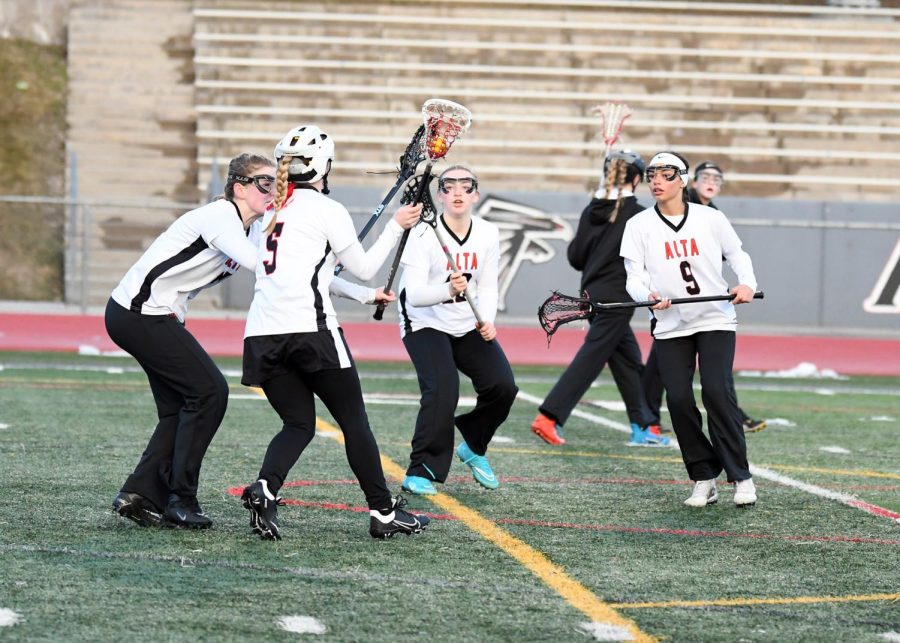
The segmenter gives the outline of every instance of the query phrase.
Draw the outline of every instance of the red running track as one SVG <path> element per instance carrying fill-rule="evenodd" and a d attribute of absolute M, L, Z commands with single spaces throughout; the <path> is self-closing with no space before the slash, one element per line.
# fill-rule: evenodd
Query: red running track
<path fill-rule="evenodd" d="M 830 369 L 845 375 L 875 375 L 900 377 L 900 340 L 813 336 L 753 335 L 739 332 L 735 370 L 789 370 L 804 362 L 814 363 L 819 370 Z M 31 313 L 0 313 L 0 351 L 48 351 L 77 352 L 81 346 L 90 346 L 102 351 L 118 350 L 106 334 L 102 316 L 95 315 L 37 314 Z M 549 348 L 543 331 L 539 328 L 509 326 L 499 328 L 498 337 L 512 364 L 567 365 L 583 341 L 584 330 L 565 328 L 557 332 Z M 354 357 L 359 361 L 407 361 L 408 357 L 402 344 L 396 323 L 357 322 L 342 324 Z M 243 319 L 188 318 L 187 327 L 211 355 L 240 357 L 242 348 Z M 649 333 L 638 331 L 638 339 L 646 357 L 651 341 Z"/>

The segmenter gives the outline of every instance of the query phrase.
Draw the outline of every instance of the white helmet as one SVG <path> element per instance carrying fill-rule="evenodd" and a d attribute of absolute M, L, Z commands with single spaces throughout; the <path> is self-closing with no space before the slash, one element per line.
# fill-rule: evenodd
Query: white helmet
<path fill-rule="evenodd" d="M 289 131 L 276 145 L 274 149 L 274 156 L 277 162 L 285 156 L 294 157 L 288 169 L 290 181 L 312 183 L 327 177 L 330 170 L 335 148 L 333 140 L 323 131 L 315 125 L 301 125 Z"/>

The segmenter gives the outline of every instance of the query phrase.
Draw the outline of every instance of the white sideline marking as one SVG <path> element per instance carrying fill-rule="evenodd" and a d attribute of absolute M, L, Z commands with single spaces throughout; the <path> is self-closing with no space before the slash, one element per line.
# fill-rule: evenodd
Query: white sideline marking
<path fill-rule="evenodd" d="M 848 454 L 852 452 L 844 447 L 836 446 L 823 446 L 818 448 L 825 452 L 839 454 Z"/>
<path fill-rule="evenodd" d="M 320 635 L 325 633 L 327 629 L 325 625 L 316 618 L 308 616 L 283 616 L 278 621 L 278 626 L 282 629 L 289 632 L 295 633 Z"/>
<path fill-rule="evenodd" d="M 607 642 L 634 641 L 633 637 L 627 629 L 606 623 L 596 622 L 584 623 L 580 624 L 580 628 L 593 636 L 594 640 Z"/>
<path fill-rule="evenodd" d="M 11 426 L 5 423 L 0 423 L 0 430 L 4 430 L 9 428 Z"/>
<path fill-rule="evenodd" d="M 504 436 L 498 436 L 494 435 L 491 440 L 492 443 L 515 443 L 515 440 L 512 438 Z"/>
<path fill-rule="evenodd" d="M 795 427 L 796 423 L 784 418 L 773 418 L 765 420 L 769 426 L 782 426 Z"/>
<path fill-rule="evenodd" d="M 893 643 L 900 643 L 900 633 L 892 631 L 884 633 L 878 635 L 884 639 Z"/>
<path fill-rule="evenodd" d="M 824 498 L 837 501 L 845 505 L 879 517 L 885 517 L 900 525 L 900 518 L 896 518 L 896 513 L 878 506 L 861 501 L 854 496 L 829 490 L 815 485 L 805 483 L 764 468 L 750 464 L 750 471 L 753 476 L 782 484 Z M 630 434 L 630 426 L 575 409 L 572 415 Z M 518 397 L 535 404 L 542 404 L 542 399 L 519 390 Z M 673 438 L 668 447 L 654 447 L 657 448 L 677 448 L 677 441 Z"/>
<path fill-rule="evenodd" d="M 8 627 L 13 626 L 19 623 L 21 619 L 20 615 L 12 610 L 4 608 L 0 608 L 0 627 Z"/>
<path fill-rule="evenodd" d="M 895 420 L 896 419 L 890 416 L 874 416 L 870 418 L 870 421 L 883 422 L 894 422 Z"/>

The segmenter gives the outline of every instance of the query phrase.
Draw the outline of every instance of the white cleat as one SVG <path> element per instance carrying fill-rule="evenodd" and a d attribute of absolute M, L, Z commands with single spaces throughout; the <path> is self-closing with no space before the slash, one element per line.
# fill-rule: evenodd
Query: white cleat
<path fill-rule="evenodd" d="M 755 486 L 751 477 L 747 479 L 735 483 L 734 502 L 736 506 L 740 508 L 754 505 L 757 501 L 757 496 Z"/>
<path fill-rule="evenodd" d="M 715 479 L 705 480 L 695 481 L 692 493 L 690 497 L 684 501 L 684 504 L 691 507 L 703 507 L 717 502 L 718 496 Z"/>

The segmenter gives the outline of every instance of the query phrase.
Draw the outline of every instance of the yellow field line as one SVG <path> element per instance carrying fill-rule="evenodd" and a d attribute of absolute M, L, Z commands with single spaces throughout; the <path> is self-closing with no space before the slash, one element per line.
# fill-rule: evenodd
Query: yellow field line
<path fill-rule="evenodd" d="M 502 529 L 476 511 L 467 507 L 447 494 L 440 493 L 426 498 L 445 512 L 453 516 L 473 531 L 501 549 L 524 566 L 571 605 L 589 618 L 591 622 L 614 626 L 627 631 L 633 641 L 645 643 L 654 642 L 658 640 L 642 631 L 633 620 L 623 617 L 579 582 L 568 575 L 563 568 L 553 563 L 545 555 Z M 381 462 L 386 474 L 401 481 L 405 476 L 405 470 L 382 453 Z M 343 434 L 335 427 L 317 417 L 316 428 L 324 435 L 344 444 Z"/>
<path fill-rule="evenodd" d="M 780 605 L 826 603 L 863 602 L 892 601 L 900 601 L 900 593 L 887 594 L 854 595 L 844 596 L 811 596 L 788 598 L 747 598 L 721 599 L 701 601 L 677 601 L 634 603 L 611 603 L 610 607 L 618 609 L 676 608 L 681 607 L 719 607 L 765 605 Z"/>

